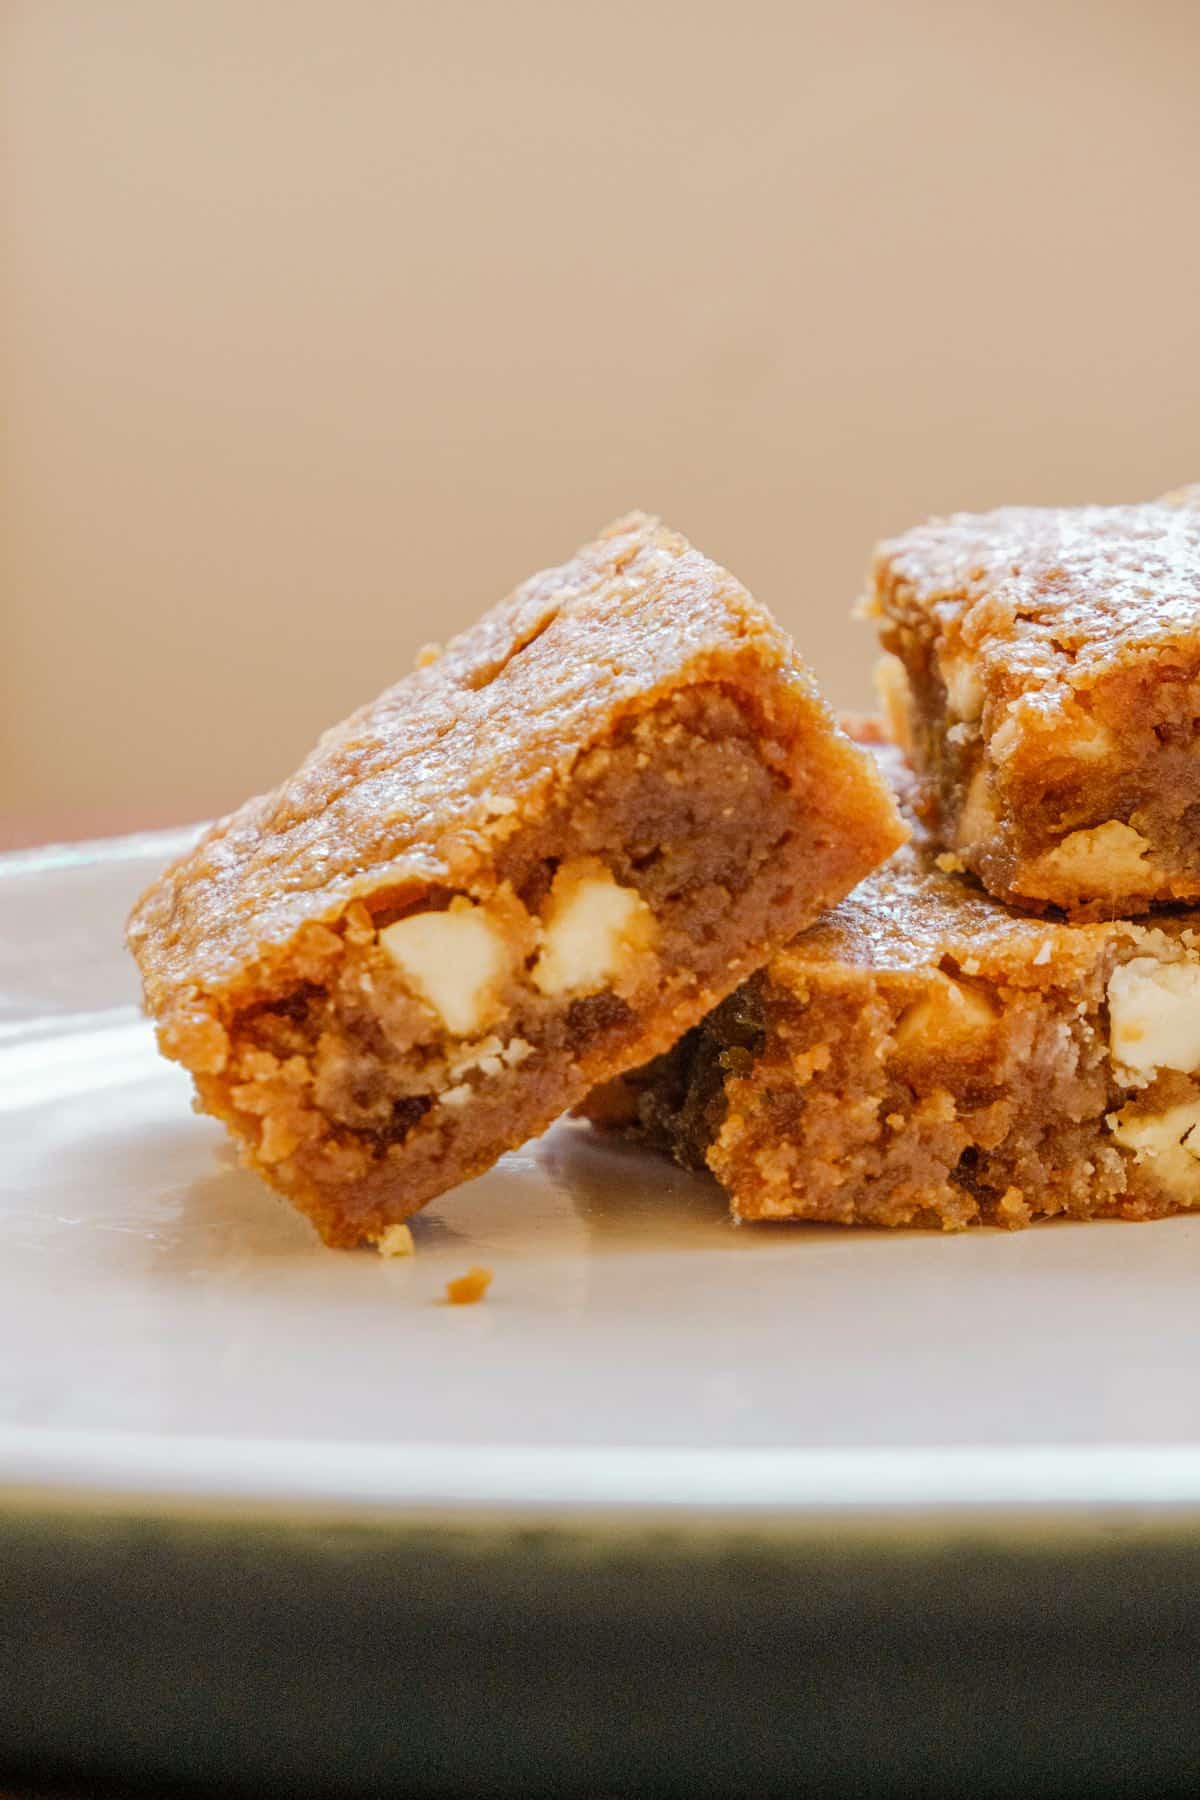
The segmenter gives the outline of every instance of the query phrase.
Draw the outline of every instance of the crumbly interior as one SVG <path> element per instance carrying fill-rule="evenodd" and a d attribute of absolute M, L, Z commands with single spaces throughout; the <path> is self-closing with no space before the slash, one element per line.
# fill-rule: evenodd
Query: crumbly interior
<path fill-rule="evenodd" d="M 883 873 L 833 915 L 731 996 L 667 1055 L 588 1099 L 592 1118 L 671 1153 L 687 1167 L 709 1167 L 727 1188 L 736 1217 L 956 1229 L 981 1221 L 1020 1227 L 1038 1216 L 1149 1218 L 1200 1205 L 1200 948 L 1185 921 L 1162 931 L 1130 926 L 1049 927 L 1009 913 L 934 872 L 902 881 Z M 900 954 L 880 925 L 890 910 Z M 960 907 L 968 913 L 962 931 L 947 926 Z"/>
<path fill-rule="evenodd" d="M 1134 508 L 1014 509 L 931 521 L 879 549 L 871 601 L 885 649 L 897 658 L 886 683 L 889 705 L 927 788 L 932 827 L 997 897 L 1037 911 L 1056 905 L 1075 918 L 1105 918 L 1200 896 L 1200 513 L 1179 496 Z"/>
<path fill-rule="evenodd" d="M 901 651 L 908 698 L 903 729 L 921 776 L 935 832 L 997 896 L 1035 911 L 1054 904 L 1078 920 L 1145 911 L 1156 905 L 1200 896 L 1200 662 L 1168 672 L 1147 665 L 1116 671 L 1068 708 L 1048 735 L 985 734 L 969 672 L 949 684 L 932 639 L 915 633 L 888 633 L 885 640 Z M 905 691 L 894 673 L 885 679 L 893 707 Z"/>
<path fill-rule="evenodd" d="M 533 822 L 499 809 L 492 863 L 468 894 L 376 892 L 329 925 L 306 925 L 272 975 L 255 970 L 225 997 L 220 1028 L 227 1046 L 206 1060 L 203 1044 L 167 1046 L 194 1070 L 202 1102 L 236 1129 L 254 1166 L 306 1210 L 330 1242 L 373 1240 L 435 1192 L 488 1166 L 502 1150 L 532 1136 L 617 1066 L 663 1047 L 785 937 L 800 893 L 808 895 L 810 917 L 846 889 L 855 821 L 850 811 L 842 834 L 803 827 L 805 796 L 774 766 L 773 748 L 734 696 L 717 684 L 686 690 L 620 725 L 610 740 L 582 754 L 558 803 Z"/>

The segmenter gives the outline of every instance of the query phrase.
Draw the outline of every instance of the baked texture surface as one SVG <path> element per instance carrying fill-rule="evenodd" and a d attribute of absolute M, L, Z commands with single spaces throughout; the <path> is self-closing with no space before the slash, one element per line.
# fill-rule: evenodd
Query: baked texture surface
<path fill-rule="evenodd" d="M 458 639 L 325 736 L 292 778 L 219 822 L 138 901 L 128 931 L 163 1051 L 193 1072 L 199 1105 L 223 1119 L 242 1144 L 244 1160 L 307 1213 L 329 1243 L 373 1242 L 438 1192 L 484 1170 L 504 1151 L 537 1134 L 596 1083 L 664 1049 L 772 952 L 893 851 L 905 832 L 871 761 L 841 734 L 787 639 L 735 579 L 654 519 L 633 514 L 562 565 L 533 577 Z"/>
<path fill-rule="evenodd" d="M 879 619 L 883 645 L 895 658 L 885 680 L 894 728 L 904 737 L 927 793 L 933 830 L 995 896 L 1035 911 L 1057 906 L 1073 918 L 1106 918 L 1200 896 L 1200 489 L 1184 489 L 1148 505 L 1067 509 L 1012 508 L 934 520 L 878 548 L 868 606 Z"/>
<path fill-rule="evenodd" d="M 832 912 L 776 955 L 665 1056 L 589 1096 L 584 1110 L 595 1122 L 674 1155 L 684 1166 L 710 1169 L 725 1186 L 736 1218 L 959 1229 L 980 1221 L 1021 1227 L 1039 1216 L 1151 1218 L 1200 1206 L 1200 915 L 1073 925 L 1009 910 L 962 877 L 940 871 L 928 849 L 908 846 Z"/>

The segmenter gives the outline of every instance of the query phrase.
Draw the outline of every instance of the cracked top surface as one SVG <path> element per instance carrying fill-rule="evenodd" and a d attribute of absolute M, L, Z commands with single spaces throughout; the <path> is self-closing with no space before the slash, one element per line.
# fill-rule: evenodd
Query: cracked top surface
<path fill-rule="evenodd" d="M 1168 945 L 1190 937 L 1200 926 L 1200 912 L 1142 923 L 1121 919 L 1075 925 L 1018 913 L 988 895 L 960 874 L 942 872 L 932 855 L 919 845 L 906 847 L 866 880 L 843 902 L 777 954 L 769 965 L 770 980 L 788 988 L 822 970 L 857 970 L 870 975 L 937 968 L 943 960 L 966 973 L 1005 987 L 1071 989 L 1120 945 L 1171 954 Z"/>
<path fill-rule="evenodd" d="M 984 691 L 993 699 L 1025 694 L 1043 708 L 1056 708 L 1115 668 L 1152 656 L 1194 668 L 1200 657 L 1200 489 L 1186 489 L 1161 501 L 1129 506 L 1064 509 L 1010 507 L 984 514 L 958 514 L 929 522 L 881 545 L 875 559 L 872 610 L 971 659 Z"/>
<path fill-rule="evenodd" d="M 153 1012 L 179 987 L 219 989 L 250 960 L 288 942 L 303 924 L 334 918 L 354 899 L 384 888 L 402 898 L 442 883 L 464 888 L 489 857 L 491 835 L 511 828 L 512 816 L 536 813 L 582 749 L 601 740 L 622 716 L 654 703 L 682 685 L 707 680 L 726 683 L 746 696 L 762 729 L 786 741 L 803 719 L 832 736 L 832 720 L 784 634 L 735 579 L 654 518 L 636 513 L 614 524 L 564 564 L 533 576 L 440 652 L 326 734 L 290 778 L 220 821 L 141 898 L 129 922 L 129 936 Z"/>

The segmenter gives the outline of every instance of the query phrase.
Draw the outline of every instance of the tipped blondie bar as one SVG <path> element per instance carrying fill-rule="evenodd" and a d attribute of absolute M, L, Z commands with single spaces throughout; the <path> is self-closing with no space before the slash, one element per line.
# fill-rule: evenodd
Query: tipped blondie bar
<path fill-rule="evenodd" d="M 685 1166 L 710 1169 L 726 1187 L 735 1217 L 957 1229 L 979 1220 L 1020 1227 L 1040 1215 L 1145 1219 L 1200 1206 L 1200 912 L 1168 919 L 1078 924 L 1045 921 L 1008 909 L 912 845 L 864 882 L 846 901 L 779 953 L 665 1056 L 592 1094 L 584 1109 L 594 1121 L 671 1153 Z"/>
<path fill-rule="evenodd" d="M 897 659 L 885 673 L 895 728 L 906 736 L 929 799 L 936 833 L 997 897 L 1034 911 L 1056 906 L 1078 919 L 1144 912 L 1156 903 L 1200 899 L 1200 490 L 1193 487 L 1146 505 L 1068 509 L 1015 508 L 932 521 L 880 547 L 868 606 L 880 619 L 883 645 Z"/>
<path fill-rule="evenodd" d="M 324 737 L 293 778 L 217 824 L 141 898 L 128 928 L 163 1051 L 193 1072 L 200 1106 L 226 1122 L 254 1168 L 310 1216 L 328 1243 L 373 1242 L 443 1189 L 487 1169 L 502 1152 L 538 1133 L 596 1083 L 665 1049 L 762 961 L 894 850 L 905 831 L 873 764 L 841 734 L 784 636 L 735 579 L 656 521 L 636 514 L 612 527 L 563 566 L 537 575 L 412 674 Z"/>

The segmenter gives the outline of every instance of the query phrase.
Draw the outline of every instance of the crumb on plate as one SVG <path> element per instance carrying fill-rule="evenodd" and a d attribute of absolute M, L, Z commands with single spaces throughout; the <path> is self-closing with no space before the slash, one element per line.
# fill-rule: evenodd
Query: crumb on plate
<path fill-rule="evenodd" d="M 493 1271 L 485 1266 L 472 1265 L 465 1274 L 446 1283 L 446 1303 L 456 1306 L 474 1304 L 483 1299 L 493 1280 Z"/>

